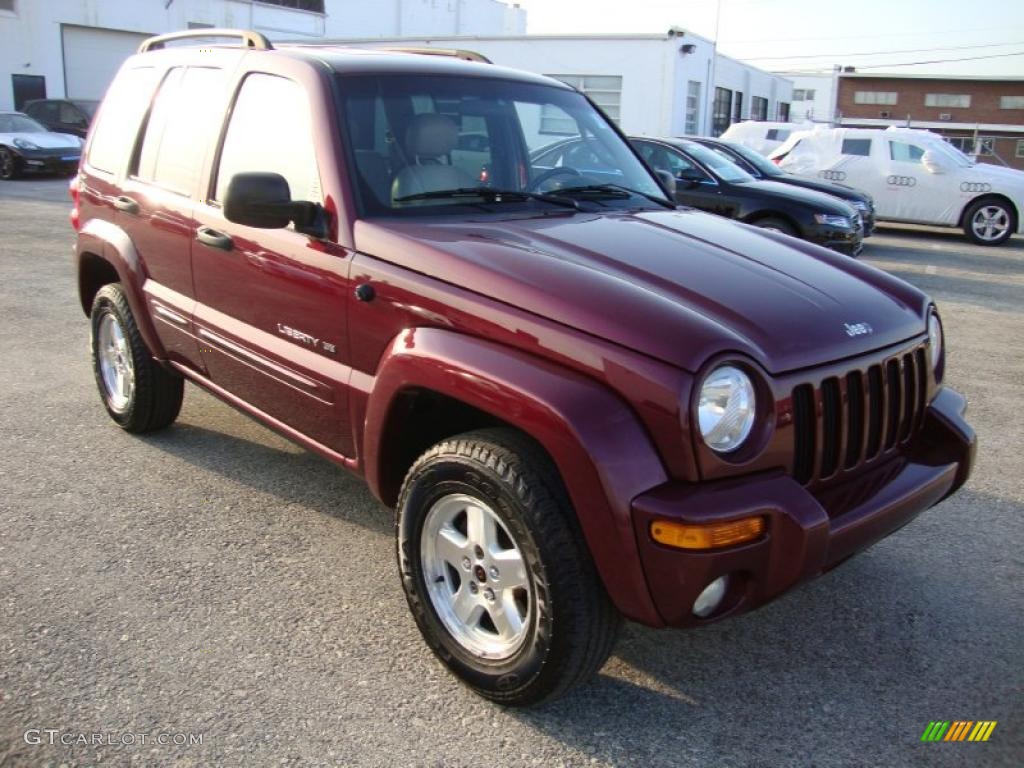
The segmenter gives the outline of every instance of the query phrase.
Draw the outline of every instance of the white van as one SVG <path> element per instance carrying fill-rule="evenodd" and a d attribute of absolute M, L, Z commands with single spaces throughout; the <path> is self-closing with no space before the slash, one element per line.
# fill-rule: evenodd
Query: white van
<path fill-rule="evenodd" d="M 969 239 L 982 246 L 1003 244 L 1014 232 L 1023 232 L 1021 214 L 1024 209 L 1024 172 L 989 164 L 977 163 L 947 143 L 938 135 L 929 131 L 891 127 L 886 129 L 824 128 L 793 133 L 787 141 L 768 156 L 783 169 L 801 176 L 842 182 L 868 192 L 874 197 L 877 218 L 883 220 L 961 227 Z"/>
<path fill-rule="evenodd" d="M 815 125 L 808 121 L 799 123 L 762 121 L 747 120 L 739 123 L 732 124 L 719 138 L 723 140 L 735 142 L 751 148 L 761 154 L 766 156 L 784 143 L 794 132 L 810 130 Z"/>

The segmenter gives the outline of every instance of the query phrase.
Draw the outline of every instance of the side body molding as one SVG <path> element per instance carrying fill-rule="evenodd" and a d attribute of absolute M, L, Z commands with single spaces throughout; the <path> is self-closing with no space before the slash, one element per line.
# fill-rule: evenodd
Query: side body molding
<path fill-rule="evenodd" d="M 100 256 L 115 269 L 125 292 L 137 325 L 146 345 L 157 359 L 165 358 L 165 351 L 158 337 L 147 309 L 143 288 L 148 276 L 135 248 L 127 234 L 113 223 L 93 217 L 79 231 L 75 249 L 76 269 L 80 279 L 83 273 L 82 261 L 86 254 L 94 254 Z M 79 287 L 83 310 L 88 314 L 90 310 L 83 292 L 84 286 L 80 283 Z"/>
<path fill-rule="evenodd" d="M 565 483 L 587 543 L 610 596 L 624 616 L 655 627 L 663 623 L 652 602 L 641 567 L 631 516 L 631 502 L 637 495 L 665 482 L 667 477 L 659 457 L 636 417 L 619 397 L 600 383 L 528 355 L 470 336 L 437 328 L 408 329 L 398 336 L 384 354 L 374 379 L 366 381 L 368 395 L 363 448 L 365 475 L 372 491 L 381 498 L 381 438 L 394 398 L 407 388 L 423 388 L 447 395 L 519 427 L 540 443 L 554 460 Z M 353 383 L 360 389 L 358 372 Z"/>

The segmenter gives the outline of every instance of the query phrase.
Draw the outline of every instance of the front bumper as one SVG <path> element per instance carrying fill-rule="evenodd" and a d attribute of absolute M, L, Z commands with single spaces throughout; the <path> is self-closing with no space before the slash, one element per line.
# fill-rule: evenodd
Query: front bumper
<path fill-rule="evenodd" d="M 805 239 L 816 244 L 850 256 L 858 256 L 863 247 L 863 232 L 861 228 L 843 228 L 817 224 L 807 228 L 804 234 Z"/>
<path fill-rule="evenodd" d="M 25 149 L 18 150 L 22 169 L 27 171 L 71 173 L 78 168 L 82 149 L 76 148 L 46 149 L 35 150 Z"/>
<path fill-rule="evenodd" d="M 665 624 L 676 627 L 692 626 L 743 613 L 774 599 L 797 584 L 825 572 L 897 530 L 959 488 L 968 478 L 976 451 L 975 434 L 963 418 L 966 402 L 957 392 L 944 387 L 928 407 L 924 426 L 903 454 L 845 484 L 812 493 L 789 476 L 776 473 L 699 485 L 668 483 L 633 500 L 633 521 L 645 575 L 655 605 Z M 693 523 L 731 520 L 759 514 L 768 518 L 765 536 L 751 543 L 714 551 L 687 551 L 660 546 L 650 537 L 650 523 L 656 519 Z M 691 609 L 698 595 L 713 579 L 729 574 L 731 584 L 720 608 L 707 619 L 696 618 Z"/>

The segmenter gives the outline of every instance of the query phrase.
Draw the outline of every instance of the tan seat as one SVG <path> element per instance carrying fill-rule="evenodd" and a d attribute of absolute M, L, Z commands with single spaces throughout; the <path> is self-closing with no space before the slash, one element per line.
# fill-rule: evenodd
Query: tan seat
<path fill-rule="evenodd" d="M 399 172 L 392 185 L 391 196 L 392 202 L 404 197 L 421 193 L 476 186 L 476 182 L 466 172 L 447 163 L 451 152 L 457 146 L 458 128 L 450 118 L 437 114 L 429 113 L 415 116 L 406 132 L 405 149 L 411 163 Z"/>

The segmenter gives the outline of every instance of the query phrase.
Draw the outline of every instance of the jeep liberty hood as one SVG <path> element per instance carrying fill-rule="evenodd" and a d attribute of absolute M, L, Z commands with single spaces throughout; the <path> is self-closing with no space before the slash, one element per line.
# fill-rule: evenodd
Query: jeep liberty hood
<path fill-rule="evenodd" d="M 603 214 L 550 214 L 546 216 L 361 220 L 355 226 L 356 246 L 360 252 L 388 261 L 693 371 L 716 353 L 728 351 L 746 353 L 774 374 L 870 352 L 924 333 L 928 298 L 917 289 L 879 270 L 788 237 L 745 226 L 724 226 L 719 217 L 682 210 Z"/>

